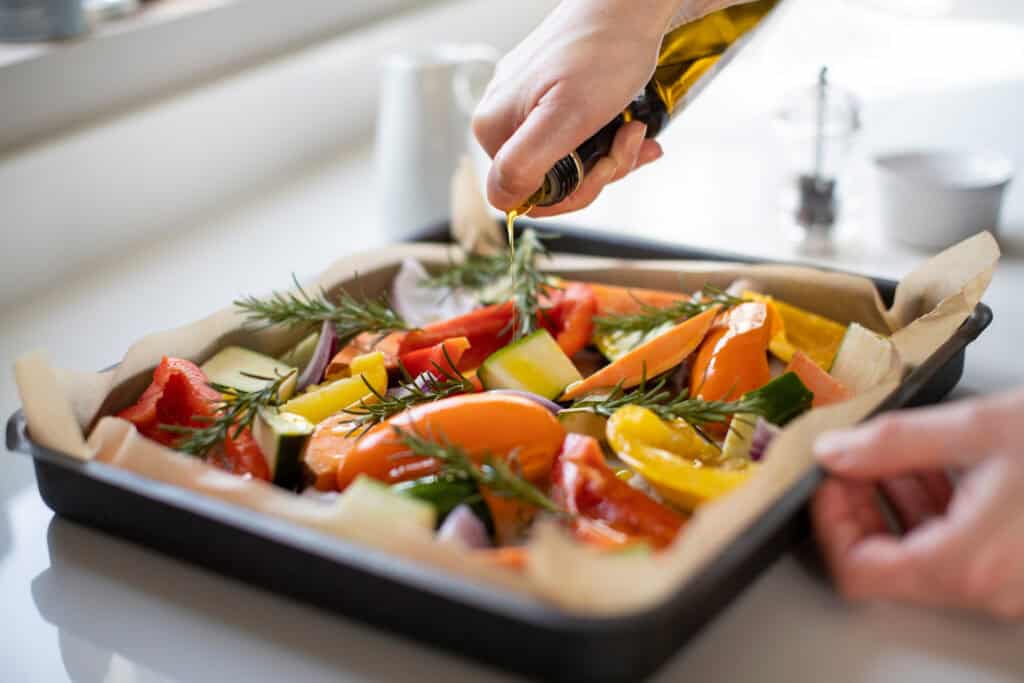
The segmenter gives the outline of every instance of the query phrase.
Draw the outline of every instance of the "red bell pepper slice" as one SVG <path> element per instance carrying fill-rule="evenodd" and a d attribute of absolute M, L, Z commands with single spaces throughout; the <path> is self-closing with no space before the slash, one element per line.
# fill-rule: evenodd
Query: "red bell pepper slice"
<path fill-rule="evenodd" d="M 154 372 L 152 382 L 135 404 L 119 412 L 117 416 L 132 422 L 141 435 L 170 447 L 181 439 L 181 435 L 160 427 L 166 425 L 201 428 L 209 424 L 202 419 L 216 416 L 217 405 L 223 398 L 219 392 L 209 386 L 205 373 L 195 364 L 185 359 L 164 357 Z M 207 461 L 239 474 L 249 474 L 256 478 L 269 480 L 269 471 L 262 453 L 249 431 L 245 430 L 237 437 L 226 439 L 223 453 L 208 456 Z"/>
<path fill-rule="evenodd" d="M 514 310 L 512 302 L 484 307 L 450 319 L 429 324 L 422 329 L 410 332 L 403 339 L 399 348 L 399 356 L 403 357 L 410 352 L 434 346 L 452 338 L 463 337 L 468 339 L 470 347 L 460 359 L 461 370 L 468 371 L 479 367 L 488 356 L 509 343 L 512 339 L 511 323 Z"/>
<path fill-rule="evenodd" d="M 593 333 L 593 320 L 597 307 L 597 299 L 591 287 L 584 283 L 569 283 L 562 289 L 555 290 L 550 294 L 551 307 L 540 314 L 542 324 L 547 327 L 567 356 L 571 357 L 588 345 Z"/>
<path fill-rule="evenodd" d="M 412 351 L 401 356 L 399 360 L 401 364 L 411 377 L 417 377 L 426 372 L 430 372 L 436 379 L 442 379 L 438 375 L 443 374 L 455 376 L 464 369 L 463 358 L 465 354 L 471 347 L 469 339 L 463 336 L 446 340 L 430 347 Z"/>
<path fill-rule="evenodd" d="M 568 511 L 580 517 L 572 523 L 576 537 L 586 542 L 595 542 L 595 521 L 634 540 L 645 540 L 657 549 L 663 548 L 671 543 L 685 523 L 683 517 L 617 477 L 605 461 L 598 442 L 591 437 L 570 432 L 566 437 L 551 474 L 554 500 Z M 600 545 L 610 545 L 607 538 Z"/>

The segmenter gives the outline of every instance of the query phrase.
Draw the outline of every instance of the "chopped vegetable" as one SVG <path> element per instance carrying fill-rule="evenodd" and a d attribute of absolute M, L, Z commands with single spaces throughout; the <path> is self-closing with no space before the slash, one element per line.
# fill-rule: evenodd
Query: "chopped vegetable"
<path fill-rule="evenodd" d="M 298 379 L 296 388 L 300 391 L 314 384 L 319 384 L 323 379 L 331 359 L 337 351 L 338 339 L 333 327 L 329 322 L 324 322 L 319 335 L 317 345 L 309 361 L 304 367 Z"/>
<path fill-rule="evenodd" d="M 593 337 L 593 343 L 608 360 L 614 362 L 642 344 L 666 332 L 674 327 L 676 323 L 670 321 L 649 330 L 625 330 L 615 329 L 608 331 L 596 332 Z"/>
<path fill-rule="evenodd" d="M 293 394 L 296 387 L 296 368 L 270 357 L 238 346 L 230 346 L 221 350 L 200 366 L 210 384 L 216 384 L 246 392 L 258 391 L 280 376 L 289 378 L 280 386 L 280 400 L 286 400 Z"/>
<path fill-rule="evenodd" d="M 742 300 L 731 296 L 714 287 L 705 286 L 701 294 L 690 299 L 681 300 L 662 308 L 650 306 L 643 306 L 634 314 L 603 317 L 595 319 L 595 327 L 600 333 L 623 332 L 638 332 L 645 336 L 667 324 L 677 324 L 682 321 L 696 316 L 715 307 L 722 309 L 728 309 L 742 303 Z"/>
<path fill-rule="evenodd" d="M 314 425 L 303 417 L 289 413 L 284 413 L 264 407 L 260 409 L 252 428 L 252 434 L 267 464 L 270 480 L 277 485 L 287 488 L 294 488 L 301 482 L 301 468 L 302 454 L 307 441 L 314 431 Z"/>
<path fill-rule="evenodd" d="M 537 394 L 527 391 L 512 389 L 493 389 L 489 393 L 519 396 L 531 400 L 546 408 L 554 415 L 558 415 L 562 409 L 560 405 Z"/>
<path fill-rule="evenodd" d="M 315 424 L 367 398 L 372 389 L 381 394 L 387 390 L 387 374 L 382 353 L 377 352 L 356 358 L 351 365 L 353 377 L 337 380 L 320 388 L 293 398 L 281 407 L 283 411 L 301 415 Z"/>
<path fill-rule="evenodd" d="M 398 483 L 391 486 L 392 490 L 403 495 L 412 497 L 434 506 L 439 519 L 445 519 L 453 509 L 475 498 L 479 500 L 479 493 L 477 483 L 471 479 L 440 475 L 431 475 L 417 479 Z"/>
<path fill-rule="evenodd" d="M 445 519 L 437 534 L 438 541 L 456 541 L 469 548 L 486 548 L 490 546 L 486 528 L 484 524 L 467 505 L 461 504 L 456 507 Z"/>
<path fill-rule="evenodd" d="M 379 351 L 384 357 L 385 367 L 390 371 L 398 369 L 399 352 L 401 345 L 408 333 L 403 331 L 381 335 L 380 333 L 363 333 L 341 348 L 331 360 L 325 373 L 325 378 L 329 380 L 347 377 L 351 375 L 350 367 L 354 359 L 360 356 Z"/>
<path fill-rule="evenodd" d="M 825 371 L 808 356 L 801 351 L 796 351 L 786 371 L 795 373 L 813 394 L 813 407 L 821 407 L 844 401 L 852 396 L 851 392 L 840 382 Z"/>
<path fill-rule="evenodd" d="M 899 363 L 895 349 L 890 340 L 879 335 L 856 323 L 852 323 L 847 330 L 832 367 L 830 374 L 855 395 L 877 386 Z"/>
<path fill-rule="evenodd" d="M 549 291 L 550 306 L 540 314 L 542 325 L 551 331 L 562 350 L 570 358 L 587 346 L 591 339 L 593 331 L 593 321 L 596 308 L 596 298 L 590 286 L 583 283 L 569 283 L 563 288 Z"/>
<path fill-rule="evenodd" d="M 355 446 L 357 439 L 353 434 L 349 423 L 353 417 L 344 413 L 339 413 L 319 422 L 306 445 L 302 458 L 306 480 L 319 491 L 334 491 L 338 490 L 337 475 L 339 465 L 349 451 Z"/>
<path fill-rule="evenodd" d="M 279 360 L 286 365 L 297 368 L 301 371 L 306 367 L 312 358 L 317 348 L 320 336 L 320 331 L 315 331 L 304 337 L 293 347 L 279 357 Z"/>
<path fill-rule="evenodd" d="M 752 461 L 751 450 L 753 443 L 752 439 L 759 417 L 751 414 L 737 413 L 732 418 L 729 429 L 722 447 L 720 465 L 732 469 L 741 469 Z"/>
<path fill-rule="evenodd" d="M 483 393 L 459 395 L 414 407 L 393 417 L 361 438 L 355 447 L 345 455 L 338 470 L 338 487 L 343 490 L 360 473 L 390 484 L 434 474 L 441 468 L 436 460 L 412 454 L 407 444 L 394 433 L 395 428 L 427 438 L 442 439 L 447 443 L 459 446 L 476 460 L 489 454 L 500 459 L 514 458 L 524 477 L 529 480 L 538 480 L 546 477 L 564 436 L 564 431 L 554 416 L 545 408 L 532 401 L 516 396 Z"/>
<path fill-rule="evenodd" d="M 530 392 L 551 400 L 558 397 L 568 385 L 582 380 L 582 376 L 548 331 L 542 329 L 503 348 L 491 355 L 480 367 L 478 374 L 485 389 L 513 389 Z"/>
<path fill-rule="evenodd" d="M 814 395 L 795 373 L 787 372 L 760 388 L 747 393 L 741 402 L 760 407 L 753 414 L 764 418 L 774 424 L 784 426 L 790 421 L 812 407 Z"/>
<path fill-rule="evenodd" d="M 559 413 L 558 419 L 567 432 L 593 437 L 600 442 L 604 442 L 607 422 L 607 417 L 589 409 L 563 411 Z"/>
<path fill-rule="evenodd" d="M 781 428 L 768 422 L 762 418 L 758 418 L 751 438 L 750 459 L 755 462 L 761 462 L 771 443 L 777 435 L 781 432 Z"/>
<path fill-rule="evenodd" d="M 588 283 L 596 297 L 596 305 L 595 316 L 602 317 L 640 313 L 645 307 L 664 308 L 688 297 L 682 293 L 640 288 L 631 288 L 614 286 L 600 283 Z"/>
<path fill-rule="evenodd" d="M 198 366 L 188 360 L 169 357 L 164 357 L 153 373 L 152 382 L 134 405 L 120 411 L 116 416 L 133 423 L 140 434 L 165 445 L 172 445 L 180 436 L 161 428 L 161 424 L 200 428 L 204 425 L 206 419 L 215 416 L 217 403 L 222 400 L 222 394 L 208 385 L 206 376 Z"/>
<path fill-rule="evenodd" d="M 656 376 L 676 366 L 699 346 L 710 328 L 719 310 L 715 307 L 677 325 L 670 330 L 646 342 L 621 358 L 580 382 L 570 386 L 562 396 L 562 400 L 570 400 L 600 389 L 617 387 L 628 388 L 638 385 L 647 375 Z"/>
<path fill-rule="evenodd" d="M 623 461 L 646 479 L 663 498 L 688 510 L 725 495 L 748 480 L 752 468 L 741 470 L 726 470 L 704 465 L 702 460 L 719 458 L 718 450 L 708 442 L 702 442 L 692 427 L 681 421 L 667 423 L 650 410 L 634 406 L 626 406 L 615 413 L 609 420 L 607 430 L 609 444 Z"/>
<path fill-rule="evenodd" d="M 411 332 L 403 338 L 398 350 L 400 355 L 439 344 L 453 338 L 464 337 L 469 340 L 470 347 L 461 360 L 462 369 L 469 370 L 477 368 L 490 355 L 511 341 L 512 335 L 509 326 L 513 318 L 514 306 L 510 303 L 488 306 L 458 317 L 425 326 L 423 329 Z"/>
<path fill-rule="evenodd" d="M 355 479 L 339 498 L 336 504 L 339 516 L 364 522 L 364 526 L 379 527 L 388 526 L 398 532 L 420 533 L 425 530 L 432 534 L 436 526 L 437 513 L 432 505 L 393 491 L 388 487 L 368 477 L 363 476 Z"/>
<path fill-rule="evenodd" d="M 569 512 L 580 516 L 571 522 L 575 528 L 579 528 L 579 518 L 598 521 L 633 539 L 644 539 L 657 548 L 663 548 L 674 540 L 685 521 L 681 516 L 619 479 L 605 461 L 599 444 L 594 438 L 569 433 L 555 462 L 552 477 L 555 500 Z"/>
<path fill-rule="evenodd" d="M 410 376 L 415 378 L 424 373 L 430 373 L 437 379 L 457 374 L 466 368 L 460 366 L 463 357 L 471 346 L 469 339 L 463 336 L 449 339 L 441 342 L 431 347 L 420 349 L 401 355 L 400 360 L 401 365 Z"/>
<path fill-rule="evenodd" d="M 732 400 L 764 385 L 771 379 L 767 358 L 769 335 L 767 308 L 764 303 L 744 303 L 732 309 L 725 315 L 724 320 L 713 328 L 700 346 L 691 370 L 690 386 L 697 397 L 708 400 Z"/>
<path fill-rule="evenodd" d="M 392 284 L 391 297 L 396 312 L 411 326 L 418 327 L 470 312 L 478 305 L 476 297 L 465 290 L 467 285 L 454 276 L 446 280 L 442 277 L 432 278 L 418 261 L 407 257 L 403 262 Z M 508 262 L 505 257 L 500 264 L 502 271 L 507 270 Z"/>
<path fill-rule="evenodd" d="M 840 344 L 846 332 L 846 326 L 771 297 L 748 291 L 743 293 L 745 298 L 766 303 L 777 315 L 779 321 L 773 330 L 769 349 L 774 355 L 784 362 L 789 363 L 797 351 L 802 351 L 821 368 L 826 371 L 831 368 Z"/>

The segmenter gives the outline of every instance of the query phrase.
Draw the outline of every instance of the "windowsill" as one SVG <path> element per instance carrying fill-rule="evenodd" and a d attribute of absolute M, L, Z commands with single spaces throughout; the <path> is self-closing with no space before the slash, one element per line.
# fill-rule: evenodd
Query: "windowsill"
<path fill-rule="evenodd" d="M 147 103 L 316 42 L 322 41 L 408 9 L 439 2 L 435 0 L 304 0 L 300 3 L 271 0 L 164 0 L 148 6 L 132 17 L 99 23 L 91 32 L 73 40 L 36 43 L 0 43 L 0 92 L 4 93 L 4 115 L 0 121 L 0 155 L 35 143 L 44 138 Z"/>

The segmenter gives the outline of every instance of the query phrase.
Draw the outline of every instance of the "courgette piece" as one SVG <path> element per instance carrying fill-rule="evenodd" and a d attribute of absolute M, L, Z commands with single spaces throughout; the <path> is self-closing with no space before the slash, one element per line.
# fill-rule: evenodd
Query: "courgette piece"
<path fill-rule="evenodd" d="M 260 410 L 254 423 L 252 433 L 264 456 L 274 484 L 290 489 L 297 486 L 301 477 L 302 452 L 315 427 L 312 422 L 301 416 L 264 407 Z"/>
<path fill-rule="evenodd" d="M 418 479 L 395 484 L 390 487 L 392 491 L 430 504 L 435 508 L 437 515 L 437 526 L 441 525 L 446 517 L 459 505 L 465 503 L 484 524 L 489 534 L 493 536 L 493 522 L 488 507 L 479 494 L 478 486 L 472 481 L 452 479 L 435 475 L 429 475 Z"/>
<path fill-rule="evenodd" d="M 735 414 L 730 422 L 729 430 L 722 447 L 722 462 L 749 463 L 754 433 L 758 416 L 750 414 Z"/>
<path fill-rule="evenodd" d="M 754 400 L 762 409 L 761 416 L 771 423 L 782 426 L 811 408 L 814 395 L 799 378 L 794 372 L 787 372 L 760 388 L 744 395 L 744 400 Z"/>
<path fill-rule="evenodd" d="M 609 361 L 614 362 L 631 351 L 647 341 L 673 328 L 677 323 L 673 321 L 668 321 L 646 332 L 637 330 L 630 331 L 616 330 L 604 333 L 596 333 L 593 338 L 594 345 Z"/>
<path fill-rule="evenodd" d="M 511 389 L 527 391 L 552 400 L 560 395 L 568 385 L 583 379 L 579 371 L 547 330 L 540 330 L 501 349 L 487 358 L 478 370 L 478 377 L 486 389 Z"/>
<path fill-rule="evenodd" d="M 581 410 L 569 411 L 565 410 L 559 413 L 558 418 L 566 432 L 581 434 L 592 437 L 601 442 L 606 442 L 607 418 L 591 410 Z"/>
<path fill-rule="evenodd" d="M 855 395 L 870 389 L 884 381 L 898 364 L 896 352 L 890 340 L 867 329 L 856 323 L 851 323 L 841 343 L 830 372 L 832 376 Z"/>
<path fill-rule="evenodd" d="M 319 341 L 320 336 L 320 332 L 316 331 L 305 337 L 293 347 L 280 357 L 279 360 L 289 366 L 298 368 L 300 373 L 312 359 Z"/>
<path fill-rule="evenodd" d="M 231 346 L 223 349 L 202 364 L 201 368 L 210 382 L 225 385 L 240 391 L 258 391 L 277 378 L 291 373 L 290 378 L 282 384 L 279 393 L 281 400 L 286 400 L 294 393 L 297 373 L 295 367 L 268 356 L 237 346 Z M 269 378 L 269 380 L 258 379 L 247 375 L 257 375 Z"/>
<path fill-rule="evenodd" d="M 346 488 L 338 500 L 337 507 L 339 515 L 360 522 L 364 526 L 370 528 L 392 528 L 398 530 L 404 529 L 415 532 L 426 530 L 432 534 L 436 526 L 437 514 L 433 505 L 393 491 L 390 487 L 365 475 L 360 475 Z"/>

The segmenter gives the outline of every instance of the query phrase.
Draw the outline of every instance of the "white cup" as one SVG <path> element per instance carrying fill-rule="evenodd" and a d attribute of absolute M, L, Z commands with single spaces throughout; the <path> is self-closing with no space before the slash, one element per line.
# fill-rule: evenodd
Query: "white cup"
<path fill-rule="evenodd" d="M 909 152 L 879 156 L 874 161 L 878 178 L 879 204 L 883 228 L 889 239 L 919 248 L 940 250 L 980 232 L 997 230 L 1004 192 L 1013 176 L 1012 163 L 1006 158 L 992 154 L 940 150 L 935 151 Z"/>
<path fill-rule="evenodd" d="M 382 228 L 390 235 L 399 237 L 447 219 L 449 215 L 449 183 L 459 161 L 468 152 L 470 116 L 492 74 L 499 55 L 493 47 L 477 44 L 465 45 L 447 44 L 394 55 L 384 63 L 376 139 L 376 181 Z"/>

